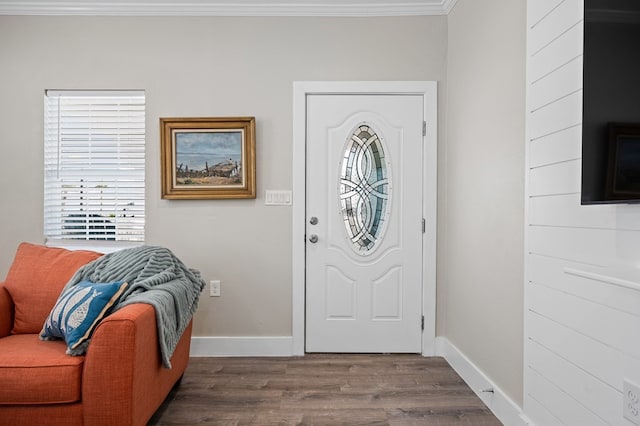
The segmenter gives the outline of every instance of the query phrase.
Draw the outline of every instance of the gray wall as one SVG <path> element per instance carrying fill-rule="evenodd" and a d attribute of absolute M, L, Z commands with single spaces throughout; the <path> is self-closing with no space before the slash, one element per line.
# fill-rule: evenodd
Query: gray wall
<path fill-rule="evenodd" d="M 526 4 L 524 0 L 459 0 L 449 16 L 448 35 L 449 48 L 447 78 L 448 83 L 446 125 L 447 138 L 445 146 L 445 196 L 440 200 L 444 210 L 441 216 L 441 271 L 438 286 L 439 331 L 463 353 L 517 404 L 522 404 L 523 288 L 523 262 L 525 98 L 525 34 Z"/>
<path fill-rule="evenodd" d="M 168 246 L 189 266 L 200 270 L 206 280 L 222 279 L 222 298 L 202 297 L 195 320 L 195 336 L 291 336 L 291 208 L 264 206 L 264 189 L 292 189 L 292 82 L 299 80 L 434 80 L 444 83 L 446 70 L 447 17 L 367 18 L 182 18 L 0 17 L 0 170 L 3 207 L 0 211 L 0 278 L 5 276 L 19 241 L 43 242 L 43 123 L 43 95 L 45 89 L 145 89 L 147 102 L 147 243 Z M 252 115 L 257 118 L 257 200 L 161 201 L 158 117 L 231 116 Z M 444 103 L 440 102 L 441 122 L 444 116 Z"/>
<path fill-rule="evenodd" d="M 19 241 L 43 242 L 42 219 L 43 94 L 45 89 L 145 89 L 147 97 L 147 243 L 169 246 L 187 265 L 201 270 L 205 279 L 222 279 L 222 298 L 202 297 L 195 321 L 195 336 L 291 336 L 291 208 L 264 206 L 264 189 L 291 189 L 292 179 L 292 82 L 306 80 L 434 80 L 439 82 L 439 117 L 438 334 L 447 337 L 517 403 L 522 401 L 522 274 L 525 0 L 459 0 L 449 17 L 356 18 L 118 18 L 0 17 L 0 154 L 3 207 L 0 211 L 0 277 L 5 275 Z M 257 117 L 257 200 L 227 201 L 161 201 L 158 117 L 252 115 Z"/>

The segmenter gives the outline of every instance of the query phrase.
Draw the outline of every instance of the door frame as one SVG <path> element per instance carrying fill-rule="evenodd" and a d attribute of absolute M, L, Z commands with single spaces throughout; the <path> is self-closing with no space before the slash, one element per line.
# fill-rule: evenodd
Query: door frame
<path fill-rule="evenodd" d="M 306 210 L 306 128 L 307 114 L 306 101 L 308 96 L 316 94 L 371 94 L 422 95 L 424 100 L 424 120 L 426 124 L 426 134 L 423 139 L 423 215 L 426 222 L 423 244 L 422 297 L 422 309 L 424 316 L 424 329 L 422 333 L 422 356 L 435 356 L 436 290 L 436 241 L 437 219 L 437 83 L 433 81 L 300 81 L 293 84 L 293 138 L 292 215 L 292 354 L 298 356 L 305 355 L 305 319 L 306 291 L 305 274 L 306 258 L 305 254 Z"/>

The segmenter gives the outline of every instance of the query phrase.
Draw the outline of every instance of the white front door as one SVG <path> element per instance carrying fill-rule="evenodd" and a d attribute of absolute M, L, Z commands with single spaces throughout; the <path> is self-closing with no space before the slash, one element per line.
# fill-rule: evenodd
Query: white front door
<path fill-rule="evenodd" d="M 423 141 L 424 95 L 402 94 L 314 94 L 307 96 L 306 157 L 306 352 L 422 352 L 422 334 L 423 170 Z"/>

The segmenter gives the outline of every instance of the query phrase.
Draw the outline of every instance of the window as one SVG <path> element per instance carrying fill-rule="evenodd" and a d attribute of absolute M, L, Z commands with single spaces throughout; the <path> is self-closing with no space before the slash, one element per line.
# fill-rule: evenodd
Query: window
<path fill-rule="evenodd" d="M 364 255 L 371 254 L 382 238 L 386 222 L 388 218 L 391 192 L 390 178 L 386 156 L 382 138 L 367 124 L 361 124 L 355 130 L 347 141 L 340 170 L 339 185 L 339 194 L 342 210 L 343 220 L 347 234 L 357 253 Z"/>
<path fill-rule="evenodd" d="M 45 236 L 48 243 L 75 240 L 101 240 L 131 242 L 143 242 L 145 221 L 145 94 L 140 91 L 91 91 L 50 91 L 45 92 L 45 157 L 44 224 Z"/>

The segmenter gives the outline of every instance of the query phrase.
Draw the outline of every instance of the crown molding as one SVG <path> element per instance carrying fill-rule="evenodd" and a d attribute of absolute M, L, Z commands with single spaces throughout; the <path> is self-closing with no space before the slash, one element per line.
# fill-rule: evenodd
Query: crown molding
<path fill-rule="evenodd" d="M 441 2 L 441 6 L 444 12 L 443 14 L 448 15 L 456 4 L 457 0 L 444 0 Z"/>
<path fill-rule="evenodd" d="M 198 0 L 189 2 L 149 0 L 141 0 L 128 2 L 122 1 L 115 2 L 90 0 L 62 1 L 53 0 L 45 1 L 33 1 L 29 0 L 15 1 L 0 0 L 0 15 L 89 16 L 282 16 L 327 16 L 331 17 L 402 16 L 447 15 L 458 0 L 417 0 L 394 3 L 393 0 L 326 0 L 322 2 L 301 0 L 254 0 L 233 2 L 229 0 Z"/>

